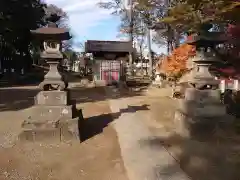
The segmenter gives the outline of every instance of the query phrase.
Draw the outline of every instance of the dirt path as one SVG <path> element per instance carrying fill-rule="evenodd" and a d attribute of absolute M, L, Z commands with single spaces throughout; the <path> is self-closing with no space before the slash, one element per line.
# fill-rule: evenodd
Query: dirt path
<path fill-rule="evenodd" d="M 20 101 L 29 98 L 31 100 L 36 92 L 27 88 L 26 90 L 14 89 L 16 90 L 5 90 L 1 89 L 0 94 L 0 103 L 2 108 L 0 114 L 0 143 L 2 147 L 0 147 L 0 180 L 79 180 L 127 180 L 127 178 L 121 157 L 117 136 L 115 131 L 108 123 L 112 121 L 112 115 L 103 89 L 77 89 L 73 90 L 72 96 L 78 101 L 78 108 L 82 108 L 86 123 L 86 130 L 84 131 L 85 141 L 80 144 L 62 144 L 54 143 L 50 144 L 38 143 L 20 143 L 16 141 L 17 136 L 21 129 L 20 126 L 22 122 L 28 115 L 31 110 L 30 105 L 32 102 L 28 103 Z"/>
<path fill-rule="evenodd" d="M 147 99 L 145 95 L 142 97 L 132 97 L 114 100 L 109 100 L 111 109 L 114 112 L 122 112 L 120 116 L 114 122 L 114 128 L 116 129 L 121 149 L 121 153 L 128 176 L 130 180 L 165 180 L 169 179 L 178 180 L 187 180 L 189 179 L 186 175 L 180 168 L 176 161 L 166 150 L 163 146 L 152 146 L 151 141 L 155 139 L 154 135 L 150 130 L 146 123 L 148 122 L 151 117 L 150 114 L 149 104 L 145 104 Z M 116 90 L 107 88 L 107 93 L 115 93 Z M 170 171 L 166 168 L 170 166 L 175 167 Z"/>
<path fill-rule="evenodd" d="M 168 97 L 167 91 L 162 89 L 149 90 L 146 96 L 132 99 L 128 102 L 130 105 L 140 106 L 148 103 L 150 111 L 144 111 L 138 119 L 143 121 L 150 131 L 154 134 L 154 138 L 144 142 L 150 146 L 155 148 L 160 153 L 163 147 L 164 147 L 169 154 L 179 163 L 175 164 L 168 164 L 168 166 L 161 168 L 161 172 L 168 174 L 169 179 L 174 179 L 176 171 L 174 170 L 180 165 L 181 169 L 193 180 L 235 180 L 240 179 L 239 166 L 240 168 L 240 137 L 239 133 L 237 134 L 233 127 L 219 127 L 214 129 L 214 131 L 206 136 L 206 134 L 203 130 L 201 137 L 196 137 L 192 136 L 188 138 L 182 137 L 174 132 L 174 113 L 178 104 L 178 100 L 174 100 Z"/>

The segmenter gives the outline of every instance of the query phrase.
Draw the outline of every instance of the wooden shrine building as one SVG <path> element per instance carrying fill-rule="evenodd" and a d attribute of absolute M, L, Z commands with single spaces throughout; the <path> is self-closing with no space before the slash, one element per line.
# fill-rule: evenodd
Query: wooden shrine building
<path fill-rule="evenodd" d="M 108 84 L 112 84 L 113 83 L 118 82 L 125 77 L 126 70 L 125 72 L 126 63 L 128 60 L 129 52 L 133 52 L 133 48 L 131 42 L 127 41 L 104 41 L 88 40 L 85 44 L 85 52 L 87 53 L 91 53 L 93 57 L 93 74 L 95 78 L 95 80 L 104 81 L 104 83 Z"/>

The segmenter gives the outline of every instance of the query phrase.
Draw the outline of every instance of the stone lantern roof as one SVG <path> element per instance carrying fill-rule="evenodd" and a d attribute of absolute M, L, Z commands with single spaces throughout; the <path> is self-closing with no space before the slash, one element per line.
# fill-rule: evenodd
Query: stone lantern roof
<path fill-rule="evenodd" d="M 62 28 L 52 27 L 43 27 L 41 28 L 40 28 L 36 30 L 32 30 L 31 33 L 36 37 L 39 39 L 46 40 L 58 40 L 60 41 L 67 40 L 71 39 L 71 37 L 69 33 L 66 29 Z"/>
<path fill-rule="evenodd" d="M 210 47 L 214 46 L 218 44 L 224 43 L 226 41 L 226 37 L 225 36 L 224 37 L 222 32 L 204 32 L 206 33 L 198 34 L 193 34 L 187 38 L 187 44 L 199 46 L 197 47 Z"/>
<path fill-rule="evenodd" d="M 49 22 L 47 27 L 42 27 L 35 30 L 31 30 L 31 33 L 36 37 L 39 39 L 44 40 L 51 40 L 60 41 L 72 39 L 71 38 L 69 31 L 65 28 L 59 28 L 55 22 Z"/>

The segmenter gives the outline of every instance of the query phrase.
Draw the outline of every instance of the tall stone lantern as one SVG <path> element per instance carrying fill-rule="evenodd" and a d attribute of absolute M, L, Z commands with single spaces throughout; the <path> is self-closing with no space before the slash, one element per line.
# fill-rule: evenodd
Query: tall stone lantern
<path fill-rule="evenodd" d="M 56 22 L 60 17 L 53 15 L 48 19 L 50 22 L 47 27 L 43 27 L 36 30 L 31 31 L 34 37 L 42 42 L 43 42 L 43 51 L 40 56 L 49 64 L 49 69 L 48 73 L 44 76 L 44 80 L 39 84 L 40 92 L 36 95 L 35 100 L 35 104 L 32 109 L 32 114 L 22 123 L 23 131 L 20 135 L 20 139 L 35 141 L 40 140 L 48 140 L 53 138 L 58 140 L 63 141 L 71 139 L 79 139 L 79 119 L 75 104 L 73 104 L 70 100 L 69 90 L 67 90 L 67 83 L 59 72 L 58 67 L 59 62 L 62 60 L 63 56 L 61 52 L 61 41 L 70 39 L 71 38 L 69 33 L 66 29 L 57 27 Z"/>
<path fill-rule="evenodd" d="M 225 41 L 224 39 L 220 39 L 219 33 L 211 32 L 206 32 L 208 33 L 198 35 L 194 35 L 191 41 L 188 41 L 189 44 L 196 46 L 196 56 L 192 59 L 193 63 L 193 69 L 188 80 L 189 87 L 185 91 L 185 98 L 179 100 L 179 105 L 177 110 L 175 114 L 175 124 L 177 133 L 188 137 L 206 133 L 208 129 L 209 130 L 213 130 L 215 126 L 221 123 L 225 123 L 231 119 L 227 114 L 226 110 L 224 105 L 220 103 L 220 93 L 218 88 L 219 82 L 210 71 L 210 67 L 215 64 L 218 60 L 213 50 L 215 46 Z"/>

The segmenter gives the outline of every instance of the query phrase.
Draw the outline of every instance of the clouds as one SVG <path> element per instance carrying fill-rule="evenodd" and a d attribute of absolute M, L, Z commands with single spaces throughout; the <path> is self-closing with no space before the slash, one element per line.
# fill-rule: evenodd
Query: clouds
<path fill-rule="evenodd" d="M 99 8 L 97 4 L 98 2 L 99 4 L 100 0 L 46 0 L 46 2 L 50 4 L 54 4 L 63 9 L 68 14 L 69 18 L 69 22 L 71 29 L 73 33 L 76 37 L 88 37 L 89 35 L 89 29 L 97 26 L 102 23 L 104 23 L 106 19 L 107 20 L 112 18 L 111 11 L 109 10 Z"/>
<path fill-rule="evenodd" d="M 75 50 L 79 51 L 81 49 L 80 44 L 89 39 L 108 40 L 128 40 L 128 37 L 123 36 L 122 38 L 117 37 L 118 33 L 118 26 L 120 22 L 120 19 L 111 15 L 111 10 L 107 10 L 105 9 L 99 8 L 97 4 L 101 1 L 102 2 L 109 0 L 44 0 L 49 4 L 54 4 L 59 7 L 63 9 L 68 14 L 69 18 L 69 24 L 74 37 L 74 42 Z M 157 46 L 153 45 L 153 50 L 157 49 Z"/>

